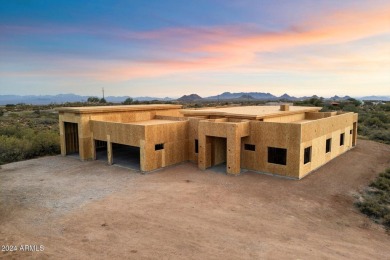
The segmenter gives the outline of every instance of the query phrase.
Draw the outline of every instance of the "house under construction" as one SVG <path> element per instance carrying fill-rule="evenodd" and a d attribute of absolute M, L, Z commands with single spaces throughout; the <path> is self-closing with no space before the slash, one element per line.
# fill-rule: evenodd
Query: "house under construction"
<path fill-rule="evenodd" d="M 81 160 L 105 160 L 110 164 L 127 165 L 145 172 L 186 161 L 193 161 L 202 170 L 225 163 L 227 174 L 238 174 L 244 169 L 280 175 L 300 179 L 312 171 L 355 146 L 357 138 L 357 114 L 352 112 L 319 112 L 320 107 L 302 107 L 286 105 L 274 106 L 254 106 L 190 109 L 182 109 L 182 105 L 141 105 L 59 108 L 59 118 L 62 155 L 78 155 Z"/>

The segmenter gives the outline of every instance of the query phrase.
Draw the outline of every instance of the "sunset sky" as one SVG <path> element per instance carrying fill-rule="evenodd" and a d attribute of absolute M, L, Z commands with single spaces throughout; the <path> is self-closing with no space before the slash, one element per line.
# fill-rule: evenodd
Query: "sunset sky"
<path fill-rule="evenodd" d="M 281 0 L 277 1 L 247 0 L 195 0 L 191 1 L 151 0 L 116 1 L 100 0 L 82 1 L 0 0 L 0 94 L 36 95 L 70 93 L 99 96 L 103 86 L 107 96 L 131 96 L 178 97 L 185 94 L 197 93 L 201 96 L 215 95 L 225 91 L 236 92 L 269 92 L 275 95 L 289 94 L 294 96 L 317 95 L 327 97 L 335 95 L 348 95 L 356 97 L 368 95 L 390 95 L 390 1 L 386 0 Z"/>

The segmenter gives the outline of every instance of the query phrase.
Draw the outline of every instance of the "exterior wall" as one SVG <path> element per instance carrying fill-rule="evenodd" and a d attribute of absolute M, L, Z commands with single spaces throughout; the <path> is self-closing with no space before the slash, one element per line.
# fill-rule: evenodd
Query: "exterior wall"
<path fill-rule="evenodd" d="M 338 115 L 304 123 L 302 125 L 301 138 L 302 142 L 300 148 L 300 167 L 299 178 L 302 178 L 312 171 L 323 165 L 332 159 L 352 148 L 353 140 L 354 137 L 356 143 L 357 119 L 357 114 L 351 113 L 346 113 Z M 304 164 L 304 149 L 310 146 L 312 147 L 311 162 Z M 326 154 L 326 139 L 332 138 L 331 145 L 331 151 Z M 344 145 L 340 146 L 340 134 L 344 133 Z M 354 123 L 356 123 L 354 129 Z M 352 129 L 352 135 L 350 132 Z"/>
<path fill-rule="evenodd" d="M 305 113 L 300 113 L 298 114 L 289 115 L 285 116 L 281 116 L 269 118 L 264 118 L 263 122 L 274 122 L 287 123 L 302 120 L 306 119 L 305 118 Z"/>
<path fill-rule="evenodd" d="M 157 116 L 161 115 L 162 116 L 169 116 L 182 117 L 182 115 L 179 111 L 179 109 L 168 109 L 166 110 L 161 110 L 139 111 L 129 111 L 117 112 L 103 113 L 89 114 L 89 118 L 92 120 L 105 121 L 110 121 L 126 123 L 140 121 L 145 121 L 153 119 Z"/>
<path fill-rule="evenodd" d="M 141 110 L 131 111 L 105 112 L 100 112 L 94 113 L 94 112 L 78 114 L 80 113 L 62 112 L 60 110 L 59 117 L 60 138 L 61 152 L 62 155 L 66 155 L 66 148 L 65 135 L 64 122 L 78 123 L 79 147 L 79 155 L 81 160 L 87 160 L 94 159 L 94 135 L 90 125 L 91 120 L 106 121 L 126 123 L 140 121 L 150 120 L 157 116 L 172 116 L 183 117 L 178 108 L 170 109 L 163 109 L 165 110 L 151 108 L 150 110 L 145 111 Z M 110 131 L 115 135 L 122 135 L 117 130 Z M 105 137 L 105 142 L 108 137 Z M 121 133 L 125 135 L 125 132 Z M 115 142 L 113 139 L 111 142 Z"/>
<path fill-rule="evenodd" d="M 154 125 L 136 125 L 111 122 L 91 121 L 91 129 L 95 140 L 107 141 L 109 143 L 117 143 L 127 145 L 140 147 L 141 159 L 141 171 L 151 171 L 163 167 L 179 163 L 188 160 L 188 121 L 180 121 L 171 123 Z M 164 144 L 164 149 L 160 150 L 155 150 L 155 144 Z"/>
<path fill-rule="evenodd" d="M 133 146 L 140 147 L 141 143 L 141 140 L 145 140 L 145 126 L 141 125 L 123 124 L 124 123 L 111 122 L 95 121 L 91 120 L 90 125 L 91 123 L 91 130 L 93 133 L 93 139 L 97 140 L 106 141 L 108 140 L 107 136 L 110 136 L 110 142 L 121 144 Z"/>
<path fill-rule="evenodd" d="M 198 132 L 199 122 L 204 119 L 194 118 L 189 118 L 189 127 L 188 132 L 189 136 L 188 149 L 188 156 L 189 160 L 193 162 L 198 163 L 198 153 L 195 153 L 195 140 L 198 140 L 198 145 L 199 143 L 199 139 Z M 198 147 L 199 149 L 199 144 Z"/>
<path fill-rule="evenodd" d="M 240 174 L 241 168 L 296 178 L 302 178 L 312 171 L 353 147 L 356 143 L 357 131 L 357 113 L 331 112 L 322 113 L 316 112 L 306 112 L 261 119 L 265 121 L 235 119 L 214 116 L 214 120 L 206 116 L 185 118 L 181 116 L 179 109 L 167 109 L 163 110 L 106 112 L 102 111 L 94 113 L 76 113 L 60 111 L 59 116 L 61 148 L 61 154 L 66 156 L 66 144 L 64 122 L 78 123 L 79 153 L 81 160 L 95 159 L 95 140 L 107 141 L 108 161 L 112 162 L 111 143 L 115 143 L 140 147 L 141 171 L 151 171 L 159 168 L 189 160 L 197 163 L 200 169 L 205 169 L 213 165 L 226 161 L 227 167 L 226 172 L 232 174 Z M 282 148 L 287 149 L 287 165 L 268 163 L 268 147 Z M 173 121 L 162 124 L 132 124 L 130 122 L 147 121 L 153 119 L 163 119 Z M 311 146 L 311 162 L 304 164 L 304 148 Z M 332 138 L 331 151 L 327 154 L 325 150 L 327 138 Z M 244 150 L 245 144 L 255 145 L 255 151 Z M 344 145 L 340 146 L 340 133 L 344 133 Z M 164 149 L 155 150 L 155 144 L 164 144 Z M 195 152 L 195 139 L 198 139 L 198 153 Z"/>
<path fill-rule="evenodd" d="M 241 153 L 241 167 L 246 169 L 282 175 L 295 178 L 299 177 L 300 142 L 300 134 L 301 128 L 300 124 L 267 122 L 262 122 L 250 121 L 250 129 L 249 136 L 242 138 Z M 287 161 L 286 165 L 283 165 L 268 163 L 268 147 L 282 148 L 287 149 Z M 255 151 L 249 151 L 244 149 L 245 144 L 255 144 Z"/>
<path fill-rule="evenodd" d="M 225 122 L 226 120 L 214 119 L 216 120 L 203 120 L 199 122 L 198 130 L 199 144 L 198 164 L 199 168 L 204 170 L 213 164 L 212 155 L 216 151 L 211 151 L 212 147 L 217 145 L 216 141 L 212 142 L 208 137 L 219 137 L 226 138 L 226 149 L 227 173 L 232 174 L 239 174 L 241 170 L 240 159 L 241 137 L 249 135 L 249 122 Z M 217 157 L 224 157 L 224 154 L 218 154 Z M 223 153 L 224 150 L 219 152 Z"/>
<path fill-rule="evenodd" d="M 66 154 L 66 146 L 65 133 L 64 122 L 74 123 L 78 123 L 80 122 L 80 118 L 79 115 L 77 115 L 70 113 L 66 113 L 60 112 L 59 115 L 59 125 L 60 137 L 61 155 L 65 156 Z M 80 127 L 79 125 L 78 131 L 80 131 Z"/>
<path fill-rule="evenodd" d="M 141 158 L 144 158 L 145 161 L 142 168 L 142 171 L 149 171 L 175 164 L 188 160 L 188 135 L 189 121 L 177 121 L 179 122 L 156 125 L 149 125 L 145 126 L 145 136 L 144 149 L 141 153 Z M 155 144 L 164 144 L 164 149 L 155 151 Z"/>

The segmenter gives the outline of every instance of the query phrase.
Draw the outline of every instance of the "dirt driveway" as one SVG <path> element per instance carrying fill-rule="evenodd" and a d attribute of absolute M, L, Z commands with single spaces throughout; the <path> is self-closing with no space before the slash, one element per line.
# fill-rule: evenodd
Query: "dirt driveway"
<path fill-rule="evenodd" d="M 390 237 L 381 226 L 374 224 L 353 207 L 354 194 L 369 183 L 379 172 L 390 166 L 390 146 L 361 140 L 355 149 L 339 157 L 300 181 L 291 180 L 254 173 L 248 171 L 237 177 L 227 176 L 212 170 L 200 171 L 194 164 L 185 163 L 145 175 L 119 167 L 108 166 L 101 162 L 80 162 L 74 158 L 54 156 L 4 165 L 0 172 L 0 245 L 42 245 L 45 250 L 38 252 L 0 252 L 0 258 L 75 259 L 307 259 L 390 259 Z"/>

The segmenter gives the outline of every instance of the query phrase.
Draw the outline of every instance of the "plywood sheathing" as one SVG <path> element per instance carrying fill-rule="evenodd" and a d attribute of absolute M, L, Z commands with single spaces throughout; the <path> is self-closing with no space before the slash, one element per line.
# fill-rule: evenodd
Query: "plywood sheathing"
<path fill-rule="evenodd" d="M 249 136 L 242 138 L 241 153 L 241 168 L 270 173 L 297 178 L 299 177 L 300 134 L 301 128 L 300 124 L 286 123 L 267 122 L 251 121 L 249 129 L 250 129 Z M 283 165 L 268 163 L 268 147 L 282 148 L 287 149 L 287 165 Z M 251 144 L 255 145 L 255 151 L 249 151 L 244 149 L 244 144 Z"/>
<path fill-rule="evenodd" d="M 205 120 L 202 118 L 188 118 L 189 120 L 188 130 L 189 138 L 189 143 L 188 152 L 189 160 L 198 164 L 198 153 L 195 152 L 195 140 L 198 140 L 198 149 L 199 147 L 199 137 L 198 133 L 199 123 L 201 120 Z"/>
<path fill-rule="evenodd" d="M 301 178 L 341 153 L 351 148 L 357 135 L 357 114 L 344 112 L 317 112 L 321 108 L 295 107 L 290 107 L 290 111 L 276 111 L 278 106 L 265 109 L 261 107 L 234 107 L 217 109 L 185 110 L 183 114 L 190 117 L 183 117 L 178 107 L 153 105 L 129 108 L 129 106 L 110 108 L 105 107 L 81 109 L 73 108 L 59 109 L 61 145 L 61 153 L 65 155 L 66 148 L 64 122 L 76 123 L 79 134 L 79 153 L 82 160 L 95 158 L 95 140 L 108 141 L 108 144 L 117 143 L 140 147 L 141 165 L 141 171 L 149 171 L 188 160 L 197 162 L 200 168 L 204 169 L 214 164 L 226 160 L 227 168 L 227 173 L 238 174 L 242 168 L 263 172 L 268 172 L 296 178 Z M 268 163 L 268 147 L 287 148 L 287 165 L 281 165 Z M 312 162 L 303 166 L 303 150 L 308 146 L 312 146 Z M 325 149 L 325 142 L 326 138 L 332 138 L 332 152 L 328 154 L 322 154 Z M 341 132 L 345 132 L 345 143 L 343 147 L 337 147 Z M 255 145 L 255 151 L 244 150 L 245 144 Z M 155 144 L 164 144 L 164 150 L 155 150 Z M 197 138 L 199 146 L 199 153 L 195 153 L 195 142 Z M 112 162 L 112 158 L 107 160 Z"/>
<path fill-rule="evenodd" d="M 224 156 L 223 154 L 215 155 L 219 151 L 215 151 L 214 147 L 218 147 L 217 139 L 208 138 L 213 137 L 226 138 L 226 152 L 227 173 L 234 174 L 240 174 L 240 158 L 241 138 L 249 134 L 249 122 L 226 122 L 226 120 L 218 119 L 210 119 L 208 120 L 203 120 L 199 121 L 198 126 L 199 147 L 198 162 L 199 168 L 203 170 L 213 165 L 212 156 L 219 158 Z M 219 153 L 225 153 L 223 148 Z"/>
<path fill-rule="evenodd" d="M 305 120 L 305 113 L 295 113 L 297 114 L 283 115 L 276 117 L 272 117 L 264 118 L 263 121 L 266 122 L 274 122 L 285 123 L 294 122 L 298 121 Z"/>
<path fill-rule="evenodd" d="M 140 140 L 145 140 L 145 125 L 141 125 L 126 123 L 109 122 L 90 120 L 91 129 L 94 134 L 94 140 L 107 141 L 108 134 L 111 138 L 111 142 L 121 144 L 133 146 L 140 147 Z"/>
<path fill-rule="evenodd" d="M 153 118 L 156 119 L 165 120 L 178 121 L 188 121 L 188 118 L 184 117 L 183 117 L 181 113 L 178 113 L 182 116 L 173 116 L 157 115 Z"/>
<path fill-rule="evenodd" d="M 290 105 L 288 104 L 281 104 L 280 107 L 280 111 L 289 111 Z"/>
<path fill-rule="evenodd" d="M 299 178 L 301 178 L 337 156 L 352 148 L 353 139 L 354 125 L 357 126 L 357 114 L 351 113 L 344 113 L 334 116 L 320 119 L 301 124 L 302 129 L 301 136 L 302 144 L 301 142 L 300 167 L 300 171 Z M 303 150 L 312 145 L 312 151 L 311 162 L 304 164 L 303 157 Z M 331 152 L 326 153 L 326 139 L 332 138 L 331 145 Z M 340 135 L 344 132 L 344 145 L 340 146 Z M 350 134 L 350 130 L 352 130 L 352 134 Z"/>
<path fill-rule="evenodd" d="M 170 165 L 176 164 L 188 160 L 188 131 L 189 121 L 177 121 L 172 123 L 163 124 L 145 125 L 145 143 L 144 152 L 145 160 L 142 171 L 149 171 Z M 164 144 L 164 149 L 155 151 L 155 144 Z"/>
<path fill-rule="evenodd" d="M 236 118 L 256 120 L 265 118 L 269 118 L 281 116 L 291 115 L 299 113 L 319 111 L 322 108 L 318 107 L 304 107 L 294 106 L 290 107 L 289 111 L 280 111 L 280 106 L 245 106 L 239 107 L 218 108 L 198 110 L 193 110 L 185 109 L 180 111 L 185 116 L 202 116 L 202 115 Z"/>
<path fill-rule="evenodd" d="M 107 141 L 107 136 L 110 136 L 111 142 L 116 143 L 133 146 L 140 147 L 141 159 L 141 171 L 151 171 L 156 169 L 188 160 L 188 121 L 155 120 L 132 122 L 134 123 L 122 123 L 98 121 L 91 120 L 91 127 L 94 134 L 94 138 L 97 140 Z M 164 149 L 155 151 L 155 144 L 164 144 Z"/>

